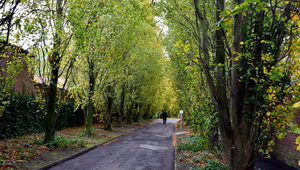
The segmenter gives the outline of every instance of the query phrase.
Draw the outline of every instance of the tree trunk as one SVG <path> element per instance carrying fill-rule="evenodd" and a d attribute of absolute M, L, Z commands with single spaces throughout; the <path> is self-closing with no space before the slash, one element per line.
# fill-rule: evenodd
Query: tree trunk
<path fill-rule="evenodd" d="M 89 67 L 89 84 L 88 95 L 87 112 L 87 116 L 86 120 L 85 129 L 84 135 L 89 136 L 93 135 L 92 134 L 92 124 L 93 116 L 95 111 L 94 110 L 94 103 L 92 99 L 92 98 L 94 95 L 95 82 L 94 65 L 93 61 L 89 59 L 89 57 L 87 57 L 88 59 Z"/>
<path fill-rule="evenodd" d="M 55 131 L 54 128 L 55 124 L 56 116 L 58 116 L 56 110 L 56 100 L 57 88 L 58 74 L 58 70 L 55 63 L 55 65 L 52 69 L 52 75 L 50 80 L 51 80 L 48 93 L 47 113 L 45 117 L 46 130 L 45 131 L 45 137 L 43 143 L 48 143 L 52 141 L 54 141 L 54 135 Z"/>
<path fill-rule="evenodd" d="M 111 111 L 113 102 L 112 93 L 112 86 L 110 85 L 109 84 L 106 88 L 106 112 L 104 116 L 104 129 L 107 130 L 111 130 Z"/>
<path fill-rule="evenodd" d="M 215 37 L 215 41 L 216 48 L 215 46 L 216 58 L 216 64 L 217 62 L 216 69 L 216 82 L 217 96 L 220 96 L 217 100 L 218 103 L 222 103 L 224 107 L 220 107 L 220 109 L 228 111 L 228 105 L 226 91 L 226 86 L 225 81 L 226 83 L 225 70 L 225 54 L 224 39 L 223 34 L 224 30 L 225 29 L 221 28 L 216 30 Z M 213 147 L 218 145 L 218 135 L 219 137 L 218 130 L 218 125 L 213 122 L 218 118 L 218 114 L 211 120 L 213 126 L 211 130 L 213 134 L 210 137 L 210 142 Z M 221 19 L 220 15 L 223 10 L 224 12 L 224 8 L 225 4 L 224 0 L 218 0 L 216 4 L 217 9 L 216 12 L 216 19 L 218 23 Z M 210 94 L 210 97 L 212 101 L 214 99 L 213 94 Z M 214 112 L 218 112 L 220 111 L 215 109 L 217 108 L 214 108 Z"/>
<path fill-rule="evenodd" d="M 131 102 L 130 101 L 129 99 L 130 105 L 127 109 L 127 125 L 130 125 L 132 121 L 131 122 L 131 117 L 134 104 Z"/>
<path fill-rule="evenodd" d="M 119 110 L 119 116 L 118 123 L 120 126 L 124 126 L 124 122 L 123 120 L 124 114 L 124 110 L 125 94 L 125 83 L 124 83 L 121 88 L 122 88 L 121 95 L 120 95 Z"/>
<path fill-rule="evenodd" d="M 58 19 L 57 23 L 58 23 L 56 32 L 54 36 L 54 41 L 53 50 L 54 48 L 53 54 L 50 59 L 51 74 L 50 78 L 50 82 L 47 102 L 48 100 L 47 107 L 47 113 L 45 117 L 45 123 L 46 127 L 45 132 L 45 137 L 43 143 L 48 143 L 55 140 L 54 139 L 55 130 L 54 128 L 56 119 L 58 116 L 56 110 L 56 103 L 57 85 L 58 79 L 59 69 L 61 58 L 60 53 L 61 39 L 59 33 L 60 29 L 61 21 L 59 21 L 61 18 L 63 9 L 62 6 L 62 0 L 58 0 L 56 5 L 57 15 L 59 19 Z"/>
<path fill-rule="evenodd" d="M 145 113 L 143 117 L 144 119 L 148 119 L 150 110 L 151 109 L 151 105 L 149 104 L 147 104 L 145 111 Z"/>

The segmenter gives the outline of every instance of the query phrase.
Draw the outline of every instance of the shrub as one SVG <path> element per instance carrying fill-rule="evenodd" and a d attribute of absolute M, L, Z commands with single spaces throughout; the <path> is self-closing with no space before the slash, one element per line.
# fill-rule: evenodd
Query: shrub
<path fill-rule="evenodd" d="M 0 139 L 8 138 L 28 134 L 44 132 L 45 128 L 45 124 L 44 117 L 45 111 L 39 107 L 39 103 L 34 99 L 36 98 L 28 96 L 22 95 L 13 94 L 5 96 L 5 100 L 11 101 L 10 103 L 5 109 L 1 118 L 0 116 Z M 82 125 L 84 120 L 84 114 L 83 110 L 78 109 L 78 110 L 74 112 L 74 108 L 75 102 L 69 102 L 63 105 L 58 118 L 56 124 L 55 128 L 56 130 L 78 125 Z"/>
<path fill-rule="evenodd" d="M 225 170 L 227 169 L 225 164 L 221 162 L 220 162 L 216 159 L 212 159 L 214 160 L 207 160 L 207 163 L 204 164 L 203 169 L 208 170 Z"/>
<path fill-rule="evenodd" d="M 207 139 L 201 136 L 199 137 L 190 136 L 192 137 L 189 137 L 185 138 L 182 144 L 178 145 L 177 149 L 180 150 L 188 150 L 197 151 L 207 149 L 208 145 L 209 144 Z"/>

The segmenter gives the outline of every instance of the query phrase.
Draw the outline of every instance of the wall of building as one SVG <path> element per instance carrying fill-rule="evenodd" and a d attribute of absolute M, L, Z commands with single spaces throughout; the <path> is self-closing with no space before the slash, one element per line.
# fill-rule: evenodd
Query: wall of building
<path fill-rule="evenodd" d="M 33 83 L 33 74 L 29 74 L 28 70 L 28 66 L 26 62 L 28 52 L 24 50 L 19 47 L 13 46 L 12 45 L 6 47 L 0 57 L 0 73 L 1 77 L 7 77 L 12 78 L 15 82 L 13 89 L 16 93 L 31 95 L 31 94 L 36 92 L 36 88 Z M 22 68 L 17 68 L 17 74 L 13 77 L 9 74 L 7 72 L 8 63 L 12 61 L 16 61 L 17 59 L 22 66 Z M 5 83 L 3 79 L 2 78 L 1 83 Z M 12 58 L 15 57 L 14 59 Z"/>
<path fill-rule="evenodd" d="M 294 133 L 288 132 L 287 133 L 287 135 L 282 139 L 277 139 L 274 150 L 273 155 L 275 158 L 280 160 L 291 166 L 296 167 L 294 168 L 300 169 L 300 166 L 298 166 L 298 162 L 300 159 L 300 150 L 298 151 L 296 150 L 297 146 L 297 144 L 295 144 L 296 139 L 299 135 Z M 295 124 L 298 124 L 300 127 L 300 109 L 297 109 L 294 115 L 296 117 L 294 117 L 292 122 Z M 290 131 L 290 127 L 287 126 L 285 131 Z"/>

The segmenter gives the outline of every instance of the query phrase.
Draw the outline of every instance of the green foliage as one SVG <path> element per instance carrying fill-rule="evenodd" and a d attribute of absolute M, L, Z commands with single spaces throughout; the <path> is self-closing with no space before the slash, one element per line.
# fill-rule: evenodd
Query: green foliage
<path fill-rule="evenodd" d="M 45 128 L 44 119 L 45 110 L 41 109 L 38 102 L 33 97 L 14 94 L 10 94 L 12 95 L 8 95 L 3 99 L 11 102 L 6 108 L 3 115 L 0 119 L 0 138 L 8 138 L 23 135 L 34 133 L 44 132 Z M 78 125 L 82 125 L 83 123 L 84 114 L 82 110 L 78 109 L 78 110 L 74 112 L 74 102 L 69 102 L 63 105 L 56 124 L 56 129 L 61 129 L 72 126 Z"/>
<path fill-rule="evenodd" d="M 184 139 L 182 144 L 178 145 L 177 150 L 188 150 L 197 151 L 207 149 L 209 143 L 207 137 L 201 136 L 200 137 L 194 136 L 190 136 L 192 137 L 188 137 Z"/>
<path fill-rule="evenodd" d="M 221 162 L 216 159 L 212 159 L 214 160 L 207 160 L 207 163 L 205 163 L 203 169 L 206 170 L 225 170 L 227 169 L 225 164 Z"/>
<path fill-rule="evenodd" d="M 75 107 L 76 107 L 75 102 L 71 101 L 66 104 L 63 104 L 61 110 L 57 119 L 56 126 L 55 130 L 63 129 L 69 127 L 80 125 L 84 124 L 84 112 L 83 110 L 79 108 L 74 111 Z"/>
<path fill-rule="evenodd" d="M 39 111 L 39 107 L 34 98 L 26 96 L 19 96 L 15 94 L 12 94 L 4 97 L 10 101 L 10 105 L 6 107 L 2 117 L 0 119 L 0 138 L 8 138 L 16 136 L 28 134 L 32 133 L 36 133 L 40 132 L 44 130 L 44 124 L 42 112 L 37 112 L 38 109 Z"/>
<path fill-rule="evenodd" d="M 61 148 L 74 147 L 82 147 L 86 144 L 84 140 L 80 139 L 70 139 L 59 136 L 56 136 L 54 141 L 52 141 L 46 144 L 48 147 L 53 148 L 57 147 Z M 34 140 L 34 143 L 37 144 L 42 144 L 43 142 L 43 140 L 38 138 Z"/>

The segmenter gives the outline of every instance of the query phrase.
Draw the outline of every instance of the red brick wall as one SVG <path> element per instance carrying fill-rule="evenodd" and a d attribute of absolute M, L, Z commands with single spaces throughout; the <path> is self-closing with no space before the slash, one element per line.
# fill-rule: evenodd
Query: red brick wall
<path fill-rule="evenodd" d="M 14 89 L 16 93 L 27 94 L 31 94 L 36 92 L 36 88 L 33 83 L 33 77 L 32 73 L 31 76 L 28 71 L 28 67 L 26 62 L 25 61 L 24 55 L 27 55 L 28 52 L 18 47 L 12 46 L 8 46 L 10 47 L 6 47 L 4 51 L 1 55 L 0 62 L 0 73 L 2 77 L 10 77 L 10 76 L 7 72 L 7 65 L 6 63 L 13 60 L 13 56 L 24 57 L 20 59 L 23 61 L 21 62 L 22 66 L 22 68 L 18 70 L 18 74 L 14 77 L 13 78 L 15 81 L 15 85 Z"/>
<path fill-rule="evenodd" d="M 273 154 L 274 157 L 286 163 L 291 166 L 296 167 L 294 168 L 300 169 L 300 166 L 298 166 L 298 162 L 300 159 L 300 150 L 298 151 L 296 150 L 297 146 L 297 144 L 295 144 L 296 139 L 299 135 L 294 133 L 288 132 L 287 133 L 287 135 L 282 139 L 277 139 L 276 142 Z M 300 109 L 297 109 L 297 110 L 294 115 L 296 117 L 294 117 L 292 122 L 295 124 L 299 124 L 297 125 L 300 126 Z M 286 130 L 287 131 L 289 131 L 290 129 L 287 125 Z"/>

